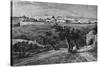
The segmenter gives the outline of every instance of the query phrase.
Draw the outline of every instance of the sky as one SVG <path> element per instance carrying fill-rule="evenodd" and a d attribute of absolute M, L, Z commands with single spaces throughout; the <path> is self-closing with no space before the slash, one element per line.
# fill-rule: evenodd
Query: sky
<path fill-rule="evenodd" d="M 12 13 L 13 16 L 25 16 L 23 15 L 31 17 L 38 16 L 48 16 L 46 15 L 50 16 L 54 15 L 52 16 L 73 16 L 84 17 L 93 18 L 97 18 L 97 6 L 91 5 L 84 5 L 72 4 L 68 4 L 56 3 L 52 3 L 48 2 L 50 3 L 45 2 L 41 2 L 27 1 L 13 0 Z"/>

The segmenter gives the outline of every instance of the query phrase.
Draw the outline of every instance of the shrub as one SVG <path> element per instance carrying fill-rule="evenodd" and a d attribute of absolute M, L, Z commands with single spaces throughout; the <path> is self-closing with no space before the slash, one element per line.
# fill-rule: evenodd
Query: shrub
<path fill-rule="evenodd" d="M 22 41 L 24 42 L 19 42 L 13 45 L 13 52 L 17 53 L 17 57 L 20 58 L 28 57 L 30 54 L 30 53 L 36 51 L 39 47 L 35 44 L 30 43 L 32 44 L 28 44 L 28 42 L 26 42 Z"/>

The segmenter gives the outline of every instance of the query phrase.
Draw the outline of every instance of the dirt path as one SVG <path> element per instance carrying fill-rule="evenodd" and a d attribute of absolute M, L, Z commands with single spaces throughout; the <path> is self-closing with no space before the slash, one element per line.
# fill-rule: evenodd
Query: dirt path
<path fill-rule="evenodd" d="M 24 59 L 21 63 L 16 64 L 13 66 L 17 66 L 26 64 L 30 61 L 31 62 L 32 61 L 36 62 L 34 61 L 45 59 L 43 58 L 47 58 L 55 55 L 61 55 L 61 53 L 68 53 L 68 52 L 65 48 L 64 50 L 54 51 L 56 50 L 49 51 L 45 53 L 41 53 L 31 58 Z"/>
<path fill-rule="evenodd" d="M 14 66 L 27 65 L 34 65 L 43 64 L 47 64 L 52 63 L 50 64 L 55 63 L 63 63 L 76 62 L 84 62 L 84 59 L 86 61 L 90 61 L 88 62 L 92 61 L 96 61 L 96 58 L 91 54 L 93 53 L 87 52 L 78 53 L 72 54 L 68 53 L 67 49 L 62 49 L 64 50 L 60 50 L 56 51 L 54 50 L 43 53 L 41 53 L 33 57 L 25 59 L 23 59 L 23 61 L 19 63 L 15 64 L 14 65 Z"/>
<path fill-rule="evenodd" d="M 96 58 L 91 54 L 93 53 L 85 52 L 83 53 L 79 53 L 79 57 L 80 56 L 84 58 L 88 61 L 90 62 L 91 61 L 96 61 Z"/>

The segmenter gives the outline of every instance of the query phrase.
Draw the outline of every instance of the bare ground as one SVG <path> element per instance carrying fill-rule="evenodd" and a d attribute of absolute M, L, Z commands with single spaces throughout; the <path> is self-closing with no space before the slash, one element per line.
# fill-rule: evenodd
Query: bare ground
<path fill-rule="evenodd" d="M 95 51 L 94 53 L 92 52 L 93 53 L 86 51 L 86 52 L 72 53 L 68 53 L 67 49 L 62 49 L 60 50 L 54 51 L 56 50 L 54 50 L 42 53 L 40 53 L 36 55 L 35 55 L 32 57 L 23 59 L 22 61 L 16 64 L 14 64 L 14 66 L 18 66 L 31 65 L 37 65 L 50 64 L 64 63 L 70 63 L 81 62 L 85 62 L 96 61 L 97 59 L 96 55 L 95 57 L 94 55 Z"/>

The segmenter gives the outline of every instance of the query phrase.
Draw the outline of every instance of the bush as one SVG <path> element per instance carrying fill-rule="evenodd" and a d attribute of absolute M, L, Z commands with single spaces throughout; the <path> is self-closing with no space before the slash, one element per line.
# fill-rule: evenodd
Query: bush
<path fill-rule="evenodd" d="M 29 44 L 27 43 L 29 42 L 26 42 L 22 41 L 24 42 L 19 42 L 13 45 L 13 49 L 12 47 L 14 53 L 17 53 L 17 57 L 20 58 L 28 57 L 31 53 L 33 53 L 37 52 L 38 49 L 41 49 L 36 45 L 38 44 L 31 44 L 33 43 Z"/>

